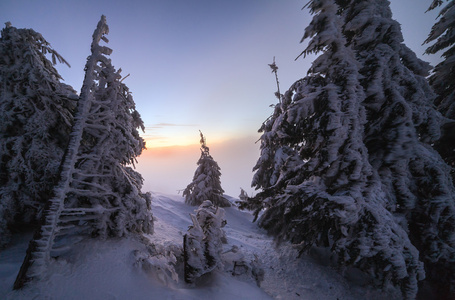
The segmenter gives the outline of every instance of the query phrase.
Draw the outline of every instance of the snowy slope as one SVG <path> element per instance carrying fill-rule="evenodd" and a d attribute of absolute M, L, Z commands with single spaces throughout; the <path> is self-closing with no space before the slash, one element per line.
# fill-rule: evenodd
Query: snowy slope
<path fill-rule="evenodd" d="M 389 299 L 401 299 L 398 291 L 392 290 L 387 293 L 358 285 L 345 279 L 331 267 L 319 263 L 326 259 L 320 254 L 318 263 L 315 258 L 305 257 L 296 260 L 297 253 L 289 246 L 284 245 L 277 249 L 270 237 L 253 223 L 251 214 L 239 211 L 235 207 L 225 208 L 227 224 L 224 228 L 229 243 L 223 247 L 225 261 L 224 268 L 202 278 L 194 287 L 183 282 L 181 262 L 175 263 L 175 271 L 179 276 L 178 282 L 172 280 L 172 274 L 159 264 L 167 261 L 164 256 L 155 256 L 147 261 L 155 263 L 158 267 L 145 266 L 138 261 L 150 254 L 150 245 L 154 244 L 156 249 L 174 249 L 177 257 L 182 245 L 183 236 L 191 222 L 189 214 L 194 212 L 195 207 L 186 206 L 182 197 L 153 193 L 153 211 L 155 219 L 155 233 L 141 239 L 133 237 L 103 241 L 90 240 L 79 243 L 76 249 L 51 264 L 47 279 L 40 282 L 33 282 L 21 291 L 11 291 L 12 285 L 23 258 L 24 253 L 31 235 L 17 236 L 10 247 L 0 252 L 0 298 L 13 299 Z M 237 258 L 242 255 L 245 261 L 257 260 L 264 272 L 260 288 L 249 274 L 233 276 L 231 260 L 233 254 Z M 234 254 L 231 250 L 234 246 L 240 249 Z M 356 278 L 355 283 L 362 282 Z"/>

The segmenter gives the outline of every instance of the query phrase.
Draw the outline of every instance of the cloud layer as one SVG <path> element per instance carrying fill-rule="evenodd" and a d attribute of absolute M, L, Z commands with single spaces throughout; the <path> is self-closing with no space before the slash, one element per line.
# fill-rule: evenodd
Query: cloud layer
<path fill-rule="evenodd" d="M 138 161 L 137 170 L 141 173 L 145 180 L 143 191 L 151 191 L 175 194 L 184 189 L 192 181 L 194 173 L 197 167 L 197 162 L 200 156 L 200 146 L 196 144 L 191 145 L 167 147 L 151 148 L 147 150 L 139 157 Z M 221 180 L 222 186 L 226 193 L 232 196 L 238 196 L 240 192 L 240 187 L 244 188 L 247 192 L 252 193 L 253 189 L 250 187 L 253 174 L 252 169 L 256 162 L 259 156 L 259 144 L 255 144 L 258 136 L 252 136 L 239 139 L 234 139 L 219 143 L 211 143 L 208 139 L 208 145 L 210 148 L 210 153 L 214 159 L 220 166 L 222 175 Z"/>

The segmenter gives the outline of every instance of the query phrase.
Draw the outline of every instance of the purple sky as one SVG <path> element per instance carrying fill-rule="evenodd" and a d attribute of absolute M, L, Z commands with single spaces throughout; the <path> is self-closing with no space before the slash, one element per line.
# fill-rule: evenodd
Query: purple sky
<path fill-rule="evenodd" d="M 294 60 L 304 47 L 299 42 L 311 18 L 307 10 L 300 10 L 308 1 L 292 0 L 281 1 L 272 0 L 198 1 L 194 0 L 128 1 L 56 1 L 1 0 L 0 5 L 0 24 L 10 21 L 17 28 L 31 28 L 41 33 L 62 56 L 71 64 L 71 68 L 62 65 L 57 68 L 67 83 L 79 92 L 84 75 L 83 70 L 90 48 L 91 36 L 101 15 L 106 15 L 110 31 L 108 44 L 113 50 L 111 57 L 114 66 L 123 70 L 122 75 L 132 74 L 124 81 L 129 87 L 147 128 L 145 135 L 150 149 L 142 155 L 138 168 L 146 180 L 145 189 L 170 193 L 184 188 L 191 180 L 200 154 L 197 144 L 199 140 L 199 128 L 206 135 L 211 154 L 221 167 L 223 186 L 227 193 L 237 197 L 240 185 L 250 192 L 251 170 L 259 156 L 258 145 L 253 143 L 260 137 L 256 131 L 273 110 L 268 106 L 275 103 L 275 79 L 268 66 L 275 55 L 279 70 L 279 76 L 282 92 L 296 80 L 304 76 L 313 58 Z M 394 0 L 391 7 L 395 18 L 401 23 L 406 44 L 425 60 L 436 63 L 439 56 L 421 56 L 425 48 L 421 46 L 435 20 L 436 12 L 424 13 L 431 1 Z M 150 148 L 177 146 L 181 146 L 158 151 Z"/>

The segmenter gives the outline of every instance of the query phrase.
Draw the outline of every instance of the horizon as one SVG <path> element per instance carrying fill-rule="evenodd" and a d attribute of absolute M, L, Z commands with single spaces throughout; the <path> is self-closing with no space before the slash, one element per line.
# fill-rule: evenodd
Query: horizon
<path fill-rule="evenodd" d="M 200 144 L 195 144 L 173 146 L 153 147 L 144 151 L 138 158 L 138 162 L 136 169 L 145 179 L 142 191 L 161 192 L 167 194 L 181 194 L 188 184 L 192 182 L 194 173 L 197 167 L 197 162 L 201 156 Z M 258 138 L 251 136 L 237 139 L 233 139 L 217 142 L 212 142 L 207 137 L 207 145 L 210 149 L 210 153 L 213 158 L 218 164 L 221 170 L 221 185 L 227 195 L 234 197 L 238 197 L 241 187 L 250 195 L 257 193 L 251 186 L 251 180 L 253 175 L 252 170 L 260 153 L 259 148 L 259 143 L 254 143 Z M 235 156 L 238 159 L 233 160 L 231 156 Z M 167 170 L 164 172 L 159 170 Z"/>

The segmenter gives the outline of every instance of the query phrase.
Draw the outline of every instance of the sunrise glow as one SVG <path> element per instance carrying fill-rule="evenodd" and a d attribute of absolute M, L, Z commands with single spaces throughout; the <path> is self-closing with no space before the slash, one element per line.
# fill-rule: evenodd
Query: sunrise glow
<path fill-rule="evenodd" d="M 274 95 L 277 88 L 275 78 L 268 65 L 276 58 L 280 87 L 283 92 L 298 79 L 305 75 L 314 58 L 295 59 L 305 47 L 300 41 L 311 18 L 307 10 L 300 10 L 307 1 L 232 1 L 228 2 L 210 1 L 151 1 L 135 2 L 82 1 L 32 2 L 21 0 L 5 0 L 0 2 L 0 17 L 2 24 L 8 21 L 18 28 L 32 28 L 43 35 L 51 44 L 71 65 L 57 64 L 56 68 L 67 83 L 80 93 L 87 57 L 90 53 L 90 38 L 102 13 L 106 16 L 109 27 L 108 45 L 113 51 L 111 57 L 113 66 L 123 69 L 122 76 L 130 75 L 123 81 L 129 88 L 145 126 L 145 131 L 140 135 L 145 139 L 147 148 L 140 157 L 138 166 L 145 180 L 145 189 L 173 193 L 187 184 L 192 177 L 199 154 L 199 129 L 205 134 L 212 156 L 220 163 L 223 186 L 227 192 L 236 195 L 240 187 L 249 188 L 253 174 L 252 170 L 259 156 L 259 144 L 255 144 L 261 135 L 256 132 L 272 112 L 277 100 Z M 436 17 L 436 12 L 425 13 L 428 4 L 424 1 L 404 1 L 390 1 L 394 17 L 400 22 L 406 43 L 419 57 L 424 51 L 423 42 Z M 424 55 L 423 59 L 435 64 L 439 57 Z"/>

